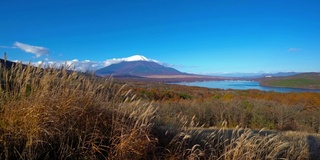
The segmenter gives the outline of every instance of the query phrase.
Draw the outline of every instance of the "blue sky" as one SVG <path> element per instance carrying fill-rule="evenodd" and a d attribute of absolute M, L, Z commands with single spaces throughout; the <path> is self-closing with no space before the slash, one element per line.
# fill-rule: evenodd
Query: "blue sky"
<path fill-rule="evenodd" d="M 41 61 L 48 63 L 66 61 L 76 63 L 81 67 L 100 68 L 108 60 L 114 58 L 123 58 L 138 54 L 164 63 L 184 72 L 204 74 L 211 73 L 234 73 L 295 71 L 299 72 L 312 71 L 320 71 L 320 1 L 316 0 L 192 0 L 107 0 L 103 1 L 93 0 L 88 1 L 80 0 L 57 0 L 53 1 L 33 0 L 26 1 L 16 0 L 0 0 L 0 54 L 6 52 L 8 59 L 15 60 L 36 62 Z"/>

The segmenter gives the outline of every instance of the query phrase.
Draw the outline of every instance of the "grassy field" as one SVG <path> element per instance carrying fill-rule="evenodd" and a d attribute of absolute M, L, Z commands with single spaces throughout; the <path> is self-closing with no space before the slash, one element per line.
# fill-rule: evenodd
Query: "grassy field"
<path fill-rule="evenodd" d="M 213 90 L 194 87 L 185 87 L 157 83 L 119 82 L 111 78 L 100 78 L 88 73 L 69 72 L 64 68 L 56 69 L 46 66 L 33 67 L 19 64 L 8 68 L 1 65 L 0 70 L 0 159 L 226 159 L 319 159 L 320 137 L 316 132 L 319 125 L 318 102 L 318 94 L 308 94 L 302 99 L 294 99 L 303 95 L 275 95 L 258 91 L 231 91 Z M 277 129 L 278 131 L 253 130 L 248 128 L 264 128 L 260 126 L 265 126 L 269 129 Z M 290 118 L 295 117 L 305 117 L 303 120 Z M 268 123 L 277 120 L 273 125 Z M 215 125 L 215 129 L 207 128 Z M 282 100 L 290 98 L 288 102 Z M 269 121 L 265 118 L 270 117 Z"/>
<path fill-rule="evenodd" d="M 320 73 L 302 73 L 304 74 L 300 74 L 292 76 L 284 77 L 266 78 L 262 79 L 260 84 L 266 86 L 283 87 L 296 88 L 315 89 L 320 89 Z"/>

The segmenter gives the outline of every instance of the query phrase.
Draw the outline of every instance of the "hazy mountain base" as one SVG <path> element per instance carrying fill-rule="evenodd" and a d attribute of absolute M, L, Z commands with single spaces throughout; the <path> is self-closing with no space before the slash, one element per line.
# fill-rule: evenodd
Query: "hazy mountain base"
<path fill-rule="evenodd" d="M 139 101 L 130 90 L 126 90 L 124 86 L 119 85 L 110 79 L 101 79 L 94 76 L 75 73 L 69 73 L 64 69 L 44 68 L 19 65 L 8 69 L 1 67 L 0 78 L 1 82 L 0 91 L 1 114 L 0 119 L 0 159 L 7 159 L 197 159 L 201 158 L 208 159 L 274 159 L 278 158 L 295 159 L 319 158 L 315 150 L 319 149 L 319 139 L 318 135 L 305 134 L 293 132 L 265 135 L 255 134 L 250 130 L 234 129 L 232 135 L 222 129 L 208 133 L 201 130 L 189 129 L 199 123 L 194 120 L 189 121 L 187 116 L 182 114 L 175 114 L 175 125 L 163 126 L 164 122 L 159 116 L 160 107 L 156 107 L 148 102 Z M 311 140 L 305 139 L 311 135 Z"/>

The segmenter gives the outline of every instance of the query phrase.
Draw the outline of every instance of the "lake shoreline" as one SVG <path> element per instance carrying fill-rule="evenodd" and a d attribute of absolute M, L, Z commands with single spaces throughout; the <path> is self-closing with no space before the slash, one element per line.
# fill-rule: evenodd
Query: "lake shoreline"
<path fill-rule="evenodd" d="M 318 89 L 295 88 L 285 87 L 278 87 L 261 85 L 261 82 L 252 80 L 220 80 L 216 81 L 205 81 L 187 82 L 183 82 L 167 83 L 170 84 L 175 84 L 189 86 L 206 87 L 204 88 L 218 89 L 229 90 L 227 89 L 240 90 L 249 90 L 253 89 L 263 91 L 270 92 L 270 91 L 287 93 L 288 92 L 320 92 L 320 90 Z"/>

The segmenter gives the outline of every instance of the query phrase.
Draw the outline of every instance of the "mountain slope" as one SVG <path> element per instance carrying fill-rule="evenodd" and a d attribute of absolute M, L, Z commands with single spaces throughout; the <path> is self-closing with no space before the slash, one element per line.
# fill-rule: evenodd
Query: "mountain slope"
<path fill-rule="evenodd" d="M 320 89 L 320 73 L 316 73 L 314 72 L 312 73 L 305 73 L 297 74 L 292 76 L 280 77 L 273 77 L 265 78 L 261 79 L 260 84 L 261 85 L 265 86 L 282 87 L 296 88 L 315 89 Z"/>
<path fill-rule="evenodd" d="M 146 61 L 141 60 L 137 61 L 125 61 L 115 64 L 110 65 L 101 69 L 96 70 L 96 74 L 101 75 L 108 75 L 121 76 L 125 75 L 138 76 L 160 75 L 188 75 L 185 73 L 183 73 L 175 69 L 161 65 L 152 61 Z"/>
<path fill-rule="evenodd" d="M 5 60 L 0 58 L 0 61 L 1 65 L 7 67 L 5 68 L 9 68 L 13 65 L 17 65 L 17 63 L 16 62 L 8 61 L 10 60 Z M 23 66 L 25 66 L 24 64 Z"/>

